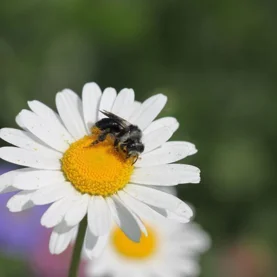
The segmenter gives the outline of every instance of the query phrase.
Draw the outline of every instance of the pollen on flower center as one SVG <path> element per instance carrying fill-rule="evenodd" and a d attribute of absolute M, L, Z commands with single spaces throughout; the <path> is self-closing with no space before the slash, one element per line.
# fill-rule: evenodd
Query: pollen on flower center
<path fill-rule="evenodd" d="M 155 251 L 157 248 L 157 234 L 148 226 L 146 226 L 148 234 L 147 238 L 144 234 L 142 234 L 141 239 L 139 243 L 137 243 L 129 239 L 123 232 L 120 228 L 116 228 L 113 232 L 111 237 L 113 248 L 114 246 L 115 251 L 125 257 L 132 259 L 136 259 L 138 260 L 147 258 L 155 253 Z"/>
<path fill-rule="evenodd" d="M 113 194 L 127 185 L 133 170 L 132 160 L 124 158 L 124 155 L 116 150 L 113 144 L 113 140 L 111 138 L 107 138 L 104 142 L 91 146 L 91 143 L 96 140 L 97 136 L 93 135 L 91 136 L 87 136 L 70 145 L 69 149 L 64 154 L 63 158 L 61 159 L 62 169 L 66 177 L 79 192 L 94 195 L 108 196 Z"/>

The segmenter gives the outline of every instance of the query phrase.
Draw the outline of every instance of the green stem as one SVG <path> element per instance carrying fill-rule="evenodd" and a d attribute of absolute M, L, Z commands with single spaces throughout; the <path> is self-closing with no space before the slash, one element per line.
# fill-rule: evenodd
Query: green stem
<path fill-rule="evenodd" d="M 73 251 L 69 273 L 68 277 L 76 277 L 78 276 L 78 272 L 81 256 L 83 245 L 85 235 L 87 224 L 87 217 L 85 217 L 81 222 L 79 226 L 79 228 Z"/>

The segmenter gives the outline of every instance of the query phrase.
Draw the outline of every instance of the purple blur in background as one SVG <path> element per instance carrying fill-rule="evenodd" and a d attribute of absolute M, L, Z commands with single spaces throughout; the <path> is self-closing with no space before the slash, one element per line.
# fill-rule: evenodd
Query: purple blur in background
<path fill-rule="evenodd" d="M 43 228 L 40 224 L 40 218 L 46 207 L 39 207 L 35 209 L 31 209 L 20 213 L 11 213 L 6 206 L 6 204 L 9 199 L 14 193 L 8 193 L 6 194 L 0 194 L 0 214 L 1 218 L 0 220 L 1 224 L 0 233 L 0 251 L 7 255 L 15 255 L 22 256 L 29 255 L 37 246 L 43 234 Z M 11 170 L 17 169 L 16 167 L 11 165 L 3 164 L 0 167 L 0 173 L 1 175 Z"/>
<path fill-rule="evenodd" d="M 42 215 L 48 206 L 38 206 L 19 213 L 11 213 L 6 206 L 7 202 L 14 193 L 0 194 L 0 252 L 2 256 L 10 257 L 10 258 L 24 261 L 31 272 L 32 276 L 43 277 L 66 277 L 67 275 L 72 252 L 72 248 L 70 248 L 62 254 L 54 256 L 50 254 L 48 244 L 51 231 L 41 226 L 40 221 Z M 0 165 L 0 175 L 18 168 L 10 164 L 2 163 Z M 22 276 L 30 276 L 26 275 L 22 272 Z M 82 276 L 83 272 L 80 272 L 80 276 Z"/>

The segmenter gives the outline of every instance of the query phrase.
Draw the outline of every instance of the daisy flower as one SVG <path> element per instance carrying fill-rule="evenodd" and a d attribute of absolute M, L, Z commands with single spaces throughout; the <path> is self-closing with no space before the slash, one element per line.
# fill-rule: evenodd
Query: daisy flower
<path fill-rule="evenodd" d="M 0 193 L 21 190 L 8 201 L 7 206 L 11 212 L 18 212 L 36 205 L 52 204 L 41 218 L 41 225 L 50 228 L 54 227 L 50 240 L 50 253 L 57 254 L 63 252 L 75 237 L 81 221 L 87 219 L 87 226 L 84 244 L 84 249 L 89 257 L 99 256 L 106 244 L 114 221 L 132 241 L 139 242 L 142 234 L 147 232 L 140 218 L 145 217 L 151 221 L 156 218 L 164 217 L 184 223 L 188 222 L 192 216 L 192 211 L 189 206 L 176 197 L 156 189 L 150 186 L 172 186 L 182 183 L 199 183 L 199 168 L 188 165 L 173 163 L 197 152 L 195 146 L 187 142 L 167 142 L 179 126 L 175 118 L 167 117 L 156 120 L 155 119 L 166 104 L 167 98 L 163 94 L 154 95 L 142 103 L 136 101 L 133 89 L 122 89 L 118 94 L 114 88 L 107 88 L 102 92 L 96 83 L 88 83 L 83 87 L 82 100 L 72 90 L 66 89 L 56 94 L 57 113 L 39 101 L 28 101 L 30 110 L 22 110 L 16 118 L 16 122 L 23 130 L 6 128 L 0 130 L 0 137 L 16 147 L 1 147 L 0 158 L 12 163 L 23 166 L 25 168 L 6 173 L 0 177 Z M 103 110 L 111 112 L 133 124 L 138 126 L 143 133 L 142 141 L 146 148 L 135 164 L 114 147 L 114 139 L 109 135 L 103 142 L 92 146 L 99 134 L 95 133 L 95 123 L 104 118 Z"/>
<path fill-rule="evenodd" d="M 126 237 L 119 228 L 115 227 L 112 232 L 107 246 L 101 257 L 88 262 L 85 268 L 86 277 L 98 277 L 102 276 L 125 277 L 150 277 L 187 276 L 191 277 L 198 276 L 200 272 L 199 259 L 200 254 L 208 250 L 210 244 L 210 240 L 207 234 L 196 223 L 190 223 L 183 225 L 177 223 L 167 224 L 163 222 L 152 222 L 150 223 L 146 221 L 146 226 L 148 233 L 148 237 L 143 236 L 140 243 L 135 243 Z"/>

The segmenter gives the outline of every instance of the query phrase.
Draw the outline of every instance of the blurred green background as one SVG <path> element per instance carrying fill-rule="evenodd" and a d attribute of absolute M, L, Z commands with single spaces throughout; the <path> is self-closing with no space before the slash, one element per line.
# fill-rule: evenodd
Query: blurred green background
<path fill-rule="evenodd" d="M 180 185 L 178 190 L 181 198 L 193 204 L 196 210 L 196 219 L 210 234 L 213 240 L 213 247 L 202 259 L 202 277 L 277 277 L 276 265 L 277 245 L 277 190 L 276 177 L 277 157 L 276 131 L 277 121 L 277 47 L 276 24 L 277 2 L 270 0 L 259 1 L 251 0 L 217 0 L 213 1 L 195 0 L 138 1 L 118 0 L 87 1 L 77 0 L 50 1 L 28 0 L 0 1 L 0 126 L 16 127 L 14 117 L 22 109 L 27 107 L 26 100 L 37 99 L 53 107 L 55 94 L 64 88 L 71 88 L 80 94 L 83 84 L 93 80 L 103 88 L 111 86 L 119 90 L 125 87 L 134 88 L 138 99 L 142 101 L 155 93 L 165 93 L 170 99 L 162 115 L 176 116 L 181 125 L 174 139 L 193 141 L 199 150 L 197 155 L 185 161 L 197 165 L 203 171 L 201 184 Z M 30 265 L 26 264 L 22 256 L 6 255 L 3 249 L 0 259 L 0 276 L 32 276 Z M 49 276 L 42 273 L 34 276 Z"/>

